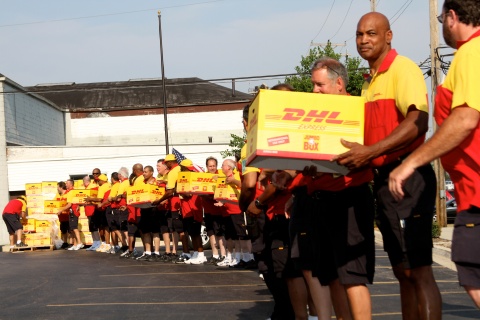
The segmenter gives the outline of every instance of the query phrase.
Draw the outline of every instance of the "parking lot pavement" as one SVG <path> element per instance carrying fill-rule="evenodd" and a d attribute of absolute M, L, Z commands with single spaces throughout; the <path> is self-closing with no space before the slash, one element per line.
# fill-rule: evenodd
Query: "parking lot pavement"
<path fill-rule="evenodd" d="M 210 265 L 179 265 L 168 263 L 154 263 L 120 259 L 115 255 L 92 252 L 56 250 L 40 252 L 0 253 L 0 319 L 136 319 L 154 317 L 162 319 L 267 319 L 274 305 L 266 287 L 255 271 L 226 269 Z M 372 297 L 374 319 L 401 319 L 400 299 L 398 285 L 393 275 L 386 253 L 376 244 L 376 263 L 375 284 L 369 287 Z M 480 311 L 476 309 L 468 296 L 458 284 L 455 271 L 436 263 L 433 267 L 435 276 L 443 298 L 443 319 L 480 319 Z"/>

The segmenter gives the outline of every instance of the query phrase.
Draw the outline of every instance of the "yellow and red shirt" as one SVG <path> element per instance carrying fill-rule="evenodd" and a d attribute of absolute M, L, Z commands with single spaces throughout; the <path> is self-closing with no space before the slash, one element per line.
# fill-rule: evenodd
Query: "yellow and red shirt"
<path fill-rule="evenodd" d="M 26 212 L 26 204 L 23 200 L 19 199 L 13 199 L 8 202 L 4 209 L 3 214 L 21 214 L 22 212 Z"/>
<path fill-rule="evenodd" d="M 366 98 L 365 113 L 365 130 L 364 141 L 365 145 L 372 145 L 388 136 L 405 118 L 410 107 L 414 105 L 417 110 L 423 111 L 428 113 L 428 107 L 427 90 L 421 69 L 412 61 L 405 57 L 399 55 L 393 48 L 387 55 L 381 65 L 376 74 L 366 80 L 362 88 L 362 96 Z M 378 157 L 371 162 L 372 167 L 379 167 L 396 160 L 401 156 L 414 150 L 423 143 L 425 137 L 422 135 L 415 140 L 412 144 L 407 147 L 392 153 Z"/>
<path fill-rule="evenodd" d="M 435 119 L 437 124 L 441 126 L 443 122 L 449 115 L 452 109 L 461 106 L 467 106 L 480 112 L 480 92 L 479 94 L 480 82 L 479 76 L 480 68 L 480 31 L 476 31 L 466 42 L 458 43 L 458 50 L 455 55 L 443 84 L 438 87 L 435 102 Z M 442 164 L 449 174 L 454 184 L 458 212 L 469 209 L 472 205 L 480 208 L 480 122 L 465 140 L 449 152 L 441 157 Z"/>
<path fill-rule="evenodd" d="M 181 168 L 177 163 L 173 168 L 172 167 L 168 173 L 167 172 L 166 179 L 167 183 L 166 184 L 166 190 L 169 190 L 174 189 L 174 193 L 175 191 L 176 185 L 178 177 L 179 171 L 180 173 Z M 169 199 L 169 209 L 172 211 L 179 211 L 180 207 L 180 200 L 178 196 L 179 195 L 174 194 L 174 196 Z"/>

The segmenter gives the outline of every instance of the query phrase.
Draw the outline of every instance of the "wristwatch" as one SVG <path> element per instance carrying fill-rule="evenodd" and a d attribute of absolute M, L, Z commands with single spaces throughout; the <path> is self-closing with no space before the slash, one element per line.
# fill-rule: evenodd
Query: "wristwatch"
<path fill-rule="evenodd" d="M 261 209 L 265 209 L 265 205 L 260 202 L 258 198 L 256 199 L 255 199 L 254 203 L 256 207 L 256 208 Z"/>

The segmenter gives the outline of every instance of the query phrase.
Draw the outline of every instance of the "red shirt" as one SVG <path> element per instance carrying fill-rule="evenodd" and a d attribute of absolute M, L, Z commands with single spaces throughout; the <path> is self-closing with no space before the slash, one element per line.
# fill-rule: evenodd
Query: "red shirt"
<path fill-rule="evenodd" d="M 200 222 L 204 221 L 203 220 L 203 214 L 201 202 L 201 198 L 197 195 L 193 195 L 190 197 L 184 197 L 186 198 L 180 200 L 181 210 L 183 219 L 184 218 L 193 217 L 195 221 Z"/>
<path fill-rule="evenodd" d="M 23 210 L 21 209 L 23 208 L 25 204 L 21 200 L 17 199 L 13 199 L 8 202 L 4 209 L 3 214 L 21 214 Z"/>

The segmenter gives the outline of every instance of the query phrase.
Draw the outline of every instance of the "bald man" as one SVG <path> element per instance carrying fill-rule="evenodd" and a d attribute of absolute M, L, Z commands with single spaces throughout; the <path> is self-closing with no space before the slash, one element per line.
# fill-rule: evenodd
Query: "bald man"
<path fill-rule="evenodd" d="M 356 33 L 357 52 L 369 63 L 370 73 L 362 88 L 362 94 L 366 99 L 364 145 L 341 140 L 343 145 L 351 150 L 333 158 L 350 169 L 356 169 L 370 165 L 374 168 L 374 191 L 377 201 L 376 223 L 383 235 L 384 249 L 388 254 L 394 273 L 400 284 L 403 319 L 441 319 L 441 297 L 432 272 L 432 245 L 431 231 L 436 192 L 436 184 L 435 175 L 430 164 L 418 167 L 405 187 L 406 195 L 402 202 L 397 202 L 388 189 L 388 178 L 391 171 L 401 164 L 404 159 L 424 142 L 426 132 L 428 128 L 428 112 L 427 91 L 421 70 L 409 59 L 399 55 L 391 46 L 393 36 L 388 19 L 381 13 L 373 12 L 363 15 L 358 23 Z"/>

